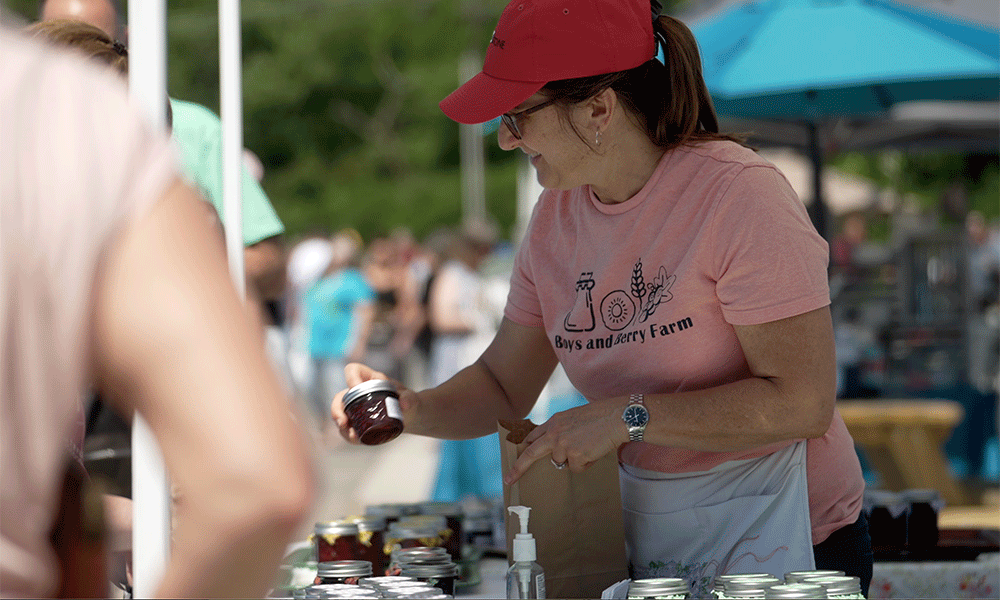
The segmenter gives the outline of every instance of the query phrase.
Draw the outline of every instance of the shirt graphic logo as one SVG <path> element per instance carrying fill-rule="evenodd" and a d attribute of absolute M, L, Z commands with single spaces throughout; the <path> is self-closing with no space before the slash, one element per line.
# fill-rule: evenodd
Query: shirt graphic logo
<path fill-rule="evenodd" d="M 566 331 L 575 332 L 581 332 L 592 331 L 595 327 L 595 318 L 591 291 L 594 287 L 595 283 L 592 276 L 593 272 L 582 272 L 580 278 L 576 283 L 577 298 L 573 308 L 566 316 L 564 320 L 564 327 Z"/>
<path fill-rule="evenodd" d="M 673 299 L 671 289 L 677 279 L 676 275 L 669 275 L 664 267 L 660 265 L 651 281 L 647 281 L 640 259 L 632 270 L 628 291 L 620 289 L 607 293 L 596 307 L 592 292 L 596 288 L 593 272 L 582 272 L 575 285 L 576 297 L 573 306 L 563 319 L 564 332 L 554 336 L 552 342 L 554 349 L 564 354 L 610 349 L 622 344 L 642 344 L 684 332 L 694 327 L 694 319 L 689 316 L 678 319 L 676 315 L 667 315 L 669 320 L 665 322 L 654 318 L 659 306 Z M 606 329 L 597 334 L 597 314 Z"/>
<path fill-rule="evenodd" d="M 668 276 L 664 267 L 660 266 L 658 273 L 650 283 L 645 283 L 642 271 L 642 264 L 640 259 L 635 265 L 632 276 L 632 294 L 641 301 L 645 295 L 645 303 L 641 305 L 639 323 L 645 322 L 651 316 L 659 305 L 672 299 L 670 289 L 676 280 L 676 275 Z"/>
<path fill-rule="evenodd" d="M 630 293 L 623 290 L 615 290 L 604 296 L 599 305 L 599 314 L 603 323 L 608 330 L 621 331 L 635 322 L 644 323 L 653 315 L 659 305 L 673 299 L 670 289 L 676 280 L 676 275 L 668 275 L 664 267 L 660 267 L 656 276 L 649 283 L 645 280 L 641 260 L 635 264 L 631 278 Z M 595 286 L 592 272 L 583 272 L 576 283 L 576 300 L 573 307 L 564 319 L 564 329 L 569 332 L 587 332 L 595 330 L 596 322 L 592 292 Z"/>

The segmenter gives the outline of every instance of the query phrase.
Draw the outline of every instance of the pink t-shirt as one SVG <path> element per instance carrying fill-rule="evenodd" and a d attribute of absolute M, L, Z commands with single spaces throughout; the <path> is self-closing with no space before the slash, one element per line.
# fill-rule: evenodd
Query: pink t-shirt
<path fill-rule="evenodd" d="M 814 230 L 804 207 L 783 175 L 770 163 L 735 143 L 719 141 L 683 147 L 666 153 L 648 182 L 633 198 L 616 205 L 602 204 L 587 185 L 567 191 L 545 190 L 535 208 L 527 234 L 517 254 L 505 316 L 518 324 L 544 327 L 558 357 L 574 386 L 592 402 L 636 392 L 667 393 L 708 388 L 750 377 L 750 372 L 733 326 L 760 324 L 798 315 L 830 304 L 827 276 L 828 245 Z M 838 413 L 826 435 L 807 443 L 807 470 L 814 544 L 858 518 L 863 492 L 863 479 L 851 437 Z M 723 462 L 765 455 L 789 444 L 793 441 L 742 452 L 702 452 L 641 443 L 626 443 L 619 452 L 623 463 L 661 472 L 692 472 L 705 470 Z"/>
<path fill-rule="evenodd" d="M 0 473 L 0 597 L 35 597 L 53 594 L 59 581 L 49 538 L 80 400 L 86 388 L 93 286 L 108 248 L 121 231 L 141 217 L 176 177 L 175 161 L 166 136 L 155 136 L 129 105 L 122 82 L 112 73 L 102 72 L 84 60 L 55 53 L 0 27 L 0 220 Z"/>

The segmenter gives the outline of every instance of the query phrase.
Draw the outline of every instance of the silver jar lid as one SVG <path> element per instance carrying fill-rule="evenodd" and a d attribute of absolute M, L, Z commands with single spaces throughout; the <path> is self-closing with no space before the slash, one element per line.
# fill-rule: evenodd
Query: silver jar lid
<path fill-rule="evenodd" d="M 365 508 L 365 517 L 371 516 L 380 517 L 386 519 L 390 518 L 397 519 L 403 515 L 403 506 L 399 504 L 380 504 L 376 505 L 370 505 Z"/>
<path fill-rule="evenodd" d="M 319 599 L 343 597 L 342 594 L 352 594 L 354 590 L 358 590 L 360 586 L 351 585 L 349 590 L 345 586 L 348 584 L 315 584 L 304 589 L 304 598 L 309 599 Z M 377 595 L 367 597 L 378 597 Z M 365 590 L 367 593 L 369 590 Z M 361 597 L 359 594 L 357 597 Z"/>
<path fill-rule="evenodd" d="M 942 495 L 937 489 L 909 489 L 902 492 L 902 495 L 905 500 L 912 503 L 936 503 L 942 501 Z"/>
<path fill-rule="evenodd" d="M 825 597 L 827 593 L 822 586 L 814 584 L 781 584 L 772 586 L 766 589 L 766 599 L 812 599 Z"/>
<path fill-rule="evenodd" d="M 362 560 L 344 560 L 340 561 L 328 561 L 319 563 L 317 569 L 317 575 L 322 578 L 327 577 L 345 578 L 354 577 L 366 577 L 372 575 L 372 566 L 371 562 Z"/>
<path fill-rule="evenodd" d="M 391 576 L 377 576 L 365 578 L 359 581 L 359 585 L 371 587 L 378 587 L 387 586 L 404 582 L 415 582 L 416 580 L 412 577 L 397 575 L 393 575 Z"/>
<path fill-rule="evenodd" d="M 421 586 L 407 586 L 383 588 L 383 597 L 398 599 L 407 598 L 427 598 L 438 597 L 443 593 L 441 589 L 436 587 L 425 584 Z"/>
<path fill-rule="evenodd" d="M 406 526 L 400 527 L 390 528 L 386 535 L 387 541 L 412 540 L 440 540 L 438 530 L 432 527 L 422 526 Z"/>
<path fill-rule="evenodd" d="M 460 504 L 455 502 L 423 502 L 418 505 L 422 515 L 432 515 L 453 516 L 460 517 L 464 515 Z"/>
<path fill-rule="evenodd" d="M 860 578 L 853 576 L 834 576 L 830 577 L 810 577 L 803 580 L 802 583 L 820 585 L 826 589 L 828 594 L 845 595 L 856 594 L 861 592 Z"/>
<path fill-rule="evenodd" d="M 401 564 L 405 563 L 412 564 L 426 564 L 450 562 L 451 558 L 446 548 L 439 546 L 434 547 L 424 547 L 402 548 L 394 550 L 391 554 L 391 560 Z"/>
<path fill-rule="evenodd" d="M 365 532 L 386 531 L 386 519 L 384 516 L 372 515 L 366 515 L 362 516 L 352 516 L 345 519 L 355 524 L 360 532 Z"/>
<path fill-rule="evenodd" d="M 432 514 L 422 514 L 418 515 L 404 516 L 390 525 L 390 529 L 395 528 L 412 526 L 419 527 L 431 527 L 435 529 L 443 529 L 447 527 L 446 517 L 444 515 Z"/>
<path fill-rule="evenodd" d="M 368 394 L 376 392 L 387 392 L 394 396 L 398 396 L 398 392 L 392 382 L 385 380 L 373 379 L 361 383 L 349 389 L 343 397 L 342 402 L 344 407 L 349 405 Z"/>
<path fill-rule="evenodd" d="M 785 583 L 798 583 L 809 577 L 826 577 L 843 576 L 846 574 L 842 571 L 836 570 L 808 570 L 804 571 L 793 571 L 785 574 Z"/>
<path fill-rule="evenodd" d="M 314 533 L 317 535 L 352 535 L 357 536 L 359 532 L 359 527 L 356 523 L 346 520 L 337 520 L 339 521 L 321 522 L 317 522 L 314 527 Z"/>
<path fill-rule="evenodd" d="M 453 577 L 458 575 L 459 569 L 458 565 L 454 563 L 449 563 L 442 562 L 438 563 L 400 563 L 401 575 L 412 577 L 419 579 L 424 578 L 430 578 Z"/>
<path fill-rule="evenodd" d="M 745 574 L 728 574 L 716 576 L 714 580 L 714 589 L 720 591 L 724 590 L 729 582 L 739 580 L 743 580 L 758 579 L 762 578 L 767 579 L 777 579 L 769 573 L 747 573 Z"/>
<path fill-rule="evenodd" d="M 725 582 L 725 588 L 726 592 L 735 591 L 745 589 L 762 589 L 768 586 L 784 583 L 778 578 L 770 576 L 760 577 L 742 579 L 733 579 Z"/>
<path fill-rule="evenodd" d="M 688 593 L 690 589 L 686 580 L 678 578 L 647 578 L 630 581 L 628 594 L 639 593 L 645 596 L 652 596 L 666 594 Z"/>

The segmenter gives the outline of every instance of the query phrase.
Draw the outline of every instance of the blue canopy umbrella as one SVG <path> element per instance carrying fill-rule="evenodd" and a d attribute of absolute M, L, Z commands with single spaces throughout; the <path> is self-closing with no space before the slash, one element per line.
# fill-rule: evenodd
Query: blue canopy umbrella
<path fill-rule="evenodd" d="M 843 117 L 867 117 L 885 115 L 896 103 L 921 100 L 994 101 L 1000 98 L 1000 30 L 889 0 L 747 0 L 711 17 L 691 24 L 702 54 L 705 78 L 720 116 L 797 121 L 807 123 L 815 172 L 814 218 L 821 234 L 826 235 L 825 209 L 820 188 L 822 159 L 816 127 L 824 120 Z"/>

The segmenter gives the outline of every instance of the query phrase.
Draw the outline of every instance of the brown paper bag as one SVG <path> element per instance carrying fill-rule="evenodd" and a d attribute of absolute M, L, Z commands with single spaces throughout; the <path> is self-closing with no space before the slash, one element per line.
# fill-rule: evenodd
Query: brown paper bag
<path fill-rule="evenodd" d="M 617 455 L 611 452 L 580 474 L 554 468 L 549 460 L 537 460 L 515 484 L 504 487 L 505 517 L 509 563 L 512 559 L 512 540 L 520 530 L 517 516 L 506 511 L 506 507 L 520 505 L 530 507 L 529 532 L 535 537 L 537 548 L 537 561 L 545 571 L 546 594 L 547 598 L 600 598 L 602 591 L 612 584 L 628 578 L 622 518 Z M 517 458 L 527 445 L 521 442 L 536 425 L 527 420 L 515 422 L 500 421 L 499 428 L 503 472 L 508 472 Z"/>

